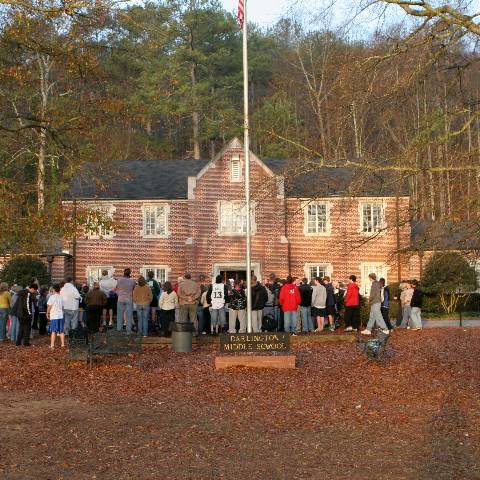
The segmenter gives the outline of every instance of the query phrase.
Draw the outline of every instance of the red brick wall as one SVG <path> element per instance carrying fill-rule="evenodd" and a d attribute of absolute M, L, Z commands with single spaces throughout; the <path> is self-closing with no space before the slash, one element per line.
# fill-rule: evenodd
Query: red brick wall
<path fill-rule="evenodd" d="M 230 161 L 233 154 L 238 154 L 243 159 L 242 149 L 233 148 L 228 150 L 191 185 L 189 200 L 162 202 L 170 205 L 169 225 L 170 237 L 166 239 L 146 239 L 141 237 L 142 223 L 142 203 L 156 202 L 128 201 L 109 202 L 116 207 L 115 220 L 124 224 L 113 239 L 91 240 L 84 237 L 77 239 L 76 279 L 80 282 L 86 281 L 86 266 L 115 266 L 115 276 L 121 275 L 125 267 L 132 268 L 134 277 L 138 275 L 141 267 L 145 265 L 166 265 L 172 268 L 168 278 L 175 280 L 188 269 L 196 278 L 200 274 L 213 275 L 213 265 L 229 262 L 245 263 L 245 236 L 221 236 L 217 235 L 218 221 L 218 202 L 222 200 L 244 200 L 244 182 L 234 183 L 230 181 Z M 251 183 L 252 199 L 256 204 L 256 231 L 252 239 L 252 264 L 259 264 L 262 278 L 273 272 L 284 278 L 289 272 L 303 277 L 305 263 L 332 263 L 333 277 L 344 281 L 352 273 L 360 275 L 360 262 L 382 262 L 389 265 L 388 282 L 396 281 L 397 271 L 396 264 L 395 199 L 379 199 L 385 202 L 386 221 L 389 226 L 386 231 L 370 239 L 360 233 L 359 198 L 325 198 L 331 207 L 330 216 L 332 231 L 329 236 L 304 236 L 304 213 L 302 201 L 297 199 L 285 200 L 280 193 L 275 177 L 252 157 L 251 166 Z M 401 228 L 401 247 L 407 247 L 410 239 L 410 228 L 407 222 Z M 402 218 L 408 213 L 408 198 L 401 198 L 400 203 Z M 409 262 L 405 259 L 404 271 Z M 290 243 L 284 242 L 286 234 Z M 288 229 L 284 228 L 287 217 Z"/>
<path fill-rule="evenodd" d="M 393 282 L 397 280 L 397 257 L 395 253 L 397 249 L 396 220 L 396 203 L 394 198 L 375 199 L 384 202 L 385 210 L 386 229 L 380 233 L 372 236 L 360 233 L 360 225 L 361 217 L 359 207 L 359 202 L 373 200 L 365 198 L 339 198 L 332 197 L 323 199 L 315 199 L 321 202 L 327 202 L 330 206 L 330 222 L 332 226 L 330 235 L 322 236 L 305 236 L 304 231 L 304 211 L 301 200 L 288 199 L 288 238 L 290 242 L 291 256 L 291 272 L 298 276 L 303 276 L 306 263 L 330 263 L 332 267 L 332 276 L 337 280 L 346 281 L 351 273 L 361 277 L 360 264 L 368 262 L 381 262 L 388 265 L 388 282 Z M 400 229 L 401 248 L 408 247 L 410 240 L 410 226 L 405 222 Z M 402 218 L 408 214 L 408 198 L 401 198 L 399 204 Z"/>

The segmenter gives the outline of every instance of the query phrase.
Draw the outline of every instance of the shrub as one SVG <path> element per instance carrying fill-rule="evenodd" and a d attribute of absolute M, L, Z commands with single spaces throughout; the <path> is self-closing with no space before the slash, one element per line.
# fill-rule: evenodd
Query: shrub
<path fill-rule="evenodd" d="M 471 292 L 475 291 L 477 287 L 477 279 L 475 270 L 461 254 L 453 252 L 448 252 L 444 253 L 436 253 L 427 264 L 422 279 L 423 290 L 428 293 L 438 295 L 441 306 L 446 313 L 451 313 L 455 311 L 460 300 L 465 300 Z"/>
<path fill-rule="evenodd" d="M 15 283 L 24 287 L 29 285 L 33 278 L 37 279 L 40 285 L 49 284 L 50 282 L 50 277 L 48 274 L 47 268 L 40 258 L 29 256 L 18 256 L 13 258 L 8 262 L 6 263 L 0 271 L 0 280 L 11 285 Z"/>

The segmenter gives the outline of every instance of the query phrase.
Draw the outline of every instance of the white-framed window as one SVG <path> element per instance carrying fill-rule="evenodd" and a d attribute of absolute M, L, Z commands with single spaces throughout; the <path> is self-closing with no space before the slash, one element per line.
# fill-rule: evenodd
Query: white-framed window
<path fill-rule="evenodd" d="M 387 273 L 388 275 L 388 267 L 386 264 L 379 262 L 364 262 L 360 264 L 361 277 L 360 294 L 368 296 L 370 293 L 371 282 L 368 275 L 375 272 L 377 280 L 383 277 L 388 285 Z"/>
<path fill-rule="evenodd" d="M 171 271 L 170 267 L 163 265 L 150 265 L 144 266 L 140 269 L 140 274 L 145 278 L 147 278 L 147 272 L 153 271 L 154 275 L 154 279 L 161 284 L 168 280 L 169 272 Z"/>
<path fill-rule="evenodd" d="M 231 157 L 230 164 L 230 181 L 233 182 L 240 182 L 242 179 L 242 166 L 240 158 L 238 155 Z"/>
<path fill-rule="evenodd" d="M 304 206 L 305 220 L 304 233 L 307 235 L 328 235 L 331 231 L 329 205 L 325 202 L 316 202 L 312 203 L 309 203 Z"/>
<path fill-rule="evenodd" d="M 245 203 L 242 199 L 241 201 L 220 201 L 218 206 L 219 224 L 218 231 L 220 235 L 244 235 L 246 232 L 246 207 Z M 255 203 L 251 202 L 251 228 L 252 234 L 255 233 Z"/>
<path fill-rule="evenodd" d="M 86 266 L 86 275 L 88 286 L 92 286 L 94 282 L 99 281 L 102 277 L 102 272 L 106 270 L 109 276 L 113 276 L 115 270 L 113 266 L 101 266 L 95 265 L 97 266 Z"/>
<path fill-rule="evenodd" d="M 165 204 L 148 204 L 142 206 L 143 218 L 143 226 L 142 235 L 146 238 L 164 238 L 169 236 L 168 228 L 168 222 L 169 206 Z"/>
<path fill-rule="evenodd" d="M 318 277 L 322 278 L 326 276 L 332 276 L 333 267 L 331 263 L 323 263 L 317 262 L 319 263 L 309 263 L 305 264 L 304 271 L 305 277 L 310 281 Z"/>
<path fill-rule="evenodd" d="M 113 221 L 113 217 L 116 209 L 113 205 L 94 205 L 89 208 L 98 212 L 99 217 L 104 217 L 98 219 L 96 215 L 90 215 L 87 221 L 86 232 L 87 238 L 92 239 L 111 239 L 115 236 L 115 232 L 113 228 L 107 228 L 103 225 L 99 224 L 102 220 L 106 220 Z"/>
<path fill-rule="evenodd" d="M 360 205 L 361 227 L 361 232 L 366 233 L 374 233 L 378 232 L 386 227 L 385 220 L 384 210 L 384 206 L 383 202 L 361 202 Z"/>

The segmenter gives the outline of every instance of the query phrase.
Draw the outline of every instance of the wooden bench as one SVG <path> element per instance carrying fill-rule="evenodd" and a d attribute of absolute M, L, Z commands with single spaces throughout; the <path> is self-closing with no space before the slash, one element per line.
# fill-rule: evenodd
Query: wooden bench
<path fill-rule="evenodd" d="M 378 331 L 377 338 L 371 339 L 367 341 L 363 341 L 360 346 L 367 356 L 369 361 L 374 361 L 381 362 L 384 360 L 386 349 L 387 344 L 391 334 L 386 334 L 381 331 Z"/>
<path fill-rule="evenodd" d="M 69 336 L 70 359 L 77 360 L 81 357 L 92 367 L 94 356 L 119 355 L 124 355 L 133 353 L 137 355 L 137 364 L 141 366 L 142 337 L 134 333 L 120 332 L 112 330 L 104 333 L 100 332 L 92 335 L 87 335 L 77 331 Z"/>

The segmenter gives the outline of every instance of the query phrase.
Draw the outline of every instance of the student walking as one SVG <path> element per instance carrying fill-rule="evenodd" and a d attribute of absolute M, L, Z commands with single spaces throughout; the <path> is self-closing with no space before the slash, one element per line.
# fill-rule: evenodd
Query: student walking
<path fill-rule="evenodd" d="M 140 276 L 138 279 L 138 284 L 134 287 L 133 294 L 133 303 L 135 304 L 138 317 L 138 334 L 144 337 L 148 337 L 148 321 L 153 295 L 151 287 L 147 283 L 144 277 Z"/>
<path fill-rule="evenodd" d="M 345 332 L 357 331 L 360 325 L 360 300 L 359 287 L 356 281 L 357 280 L 355 275 L 351 275 L 349 278 L 349 282 L 347 286 L 347 289 L 345 297 L 345 315 L 344 319 L 345 323 Z"/>
<path fill-rule="evenodd" d="M 327 294 L 325 286 L 323 285 L 320 277 L 316 277 L 314 281 L 314 285 L 312 288 L 312 299 L 311 303 L 312 305 L 312 316 L 316 319 L 317 327 L 315 332 L 323 332 L 325 318 L 327 314 L 326 305 Z"/>
<path fill-rule="evenodd" d="M 167 281 L 164 284 L 164 290 L 161 295 L 159 300 L 161 323 L 161 328 L 164 335 L 168 337 L 171 332 L 175 321 L 175 311 L 178 305 L 178 298 L 177 294 L 173 289 L 171 282 Z"/>
<path fill-rule="evenodd" d="M 61 347 L 65 348 L 65 327 L 63 303 L 63 298 L 60 293 L 61 289 L 59 284 L 55 284 L 53 287 L 54 293 L 49 298 L 47 302 L 47 312 L 46 314 L 47 318 L 50 322 L 50 330 L 51 334 L 50 343 L 50 349 L 53 350 L 55 346 L 56 335 L 60 337 Z"/>
<path fill-rule="evenodd" d="M 214 334 L 221 333 L 226 323 L 226 317 L 225 306 L 228 296 L 228 287 L 224 284 L 222 275 L 217 275 L 214 284 L 210 285 L 207 294 L 207 301 L 210 306 L 211 328 L 211 333 Z"/>
<path fill-rule="evenodd" d="M 381 287 L 381 310 L 382 316 L 386 325 L 389 330 L 393 330 L 393 327 L 390 321 L 389 313 L 390 301 L 390 291 L 388 286 L 386 286 L 386 282 L 384 278 L 380 278 L 379 282 Z"/>
<path fill-rule="evenodd" d="M 284 326 L 285 332 L 290 333 L 295 337 L 297 309 L 301 302 L 301 296 L 299 290 L 295 284 L 293 279 L 290 275 L 287 279 L 287 282 L 280 291 L 280 295 L 279 299 L 281 307 L 284 313 Z"/>
<path fill-rule="evenodd" d="M 411 315 L 411 301 L 414 291 L 412 287 L 410 281 L 404 283 L 402 292 L 400 297 L 402 306 L 402 313 L 403 313 L 402 317 L 401 328 L 410 328 L 409 324 Z"/>
<path fill-rule="evenodd" d="M 419 289 L 419 284 L 417 280 L 412 280 L 411 285 L 413 292 L 410 304 L 411 306 L 411 320 L 412 324 L 411 326 L 411 330 L 416 331 L 422 329 L 421 308 L 422 310 L 424 293 Z"/>
<path fill-rule="evenodd" d="M 235 280 L 233 288 L 230 294 L 229 301 L 229 333 L 236 333 L 236 322 L 238 318 L 239 324 L 239 333 L 246 333 L 246 297 L 244 289 L 241 288 L 240 280 Z"/>
<path fill-rule="evenodd" d="M 369 278 L 371 282 L 371 286 L 369 299 L 370 307 L 370 313 L 369 320 L 365 329 L 360 334 L 367 335 L 371 335 L 374 326 L 376 323 L 383 333 L 388 334 L 390 333 L 383 319 L 381 312 L 381 287 L 380 283 L 376 279 L 376 273 L 370 273 Z"/>

